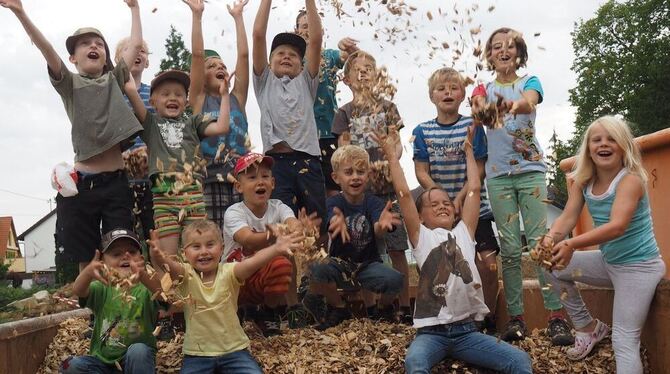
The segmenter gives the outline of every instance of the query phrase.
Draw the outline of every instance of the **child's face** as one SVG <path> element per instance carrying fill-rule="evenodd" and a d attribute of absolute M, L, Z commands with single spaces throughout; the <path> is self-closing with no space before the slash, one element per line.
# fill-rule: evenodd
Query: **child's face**
<path fill-rule="evenodd" d="M 350 62 L 352 65 L 348 73 L 344 78 L 344 82 L 354 91 L 358 91 L 367 86 L 370 86 L 376 73 L 376 67 L 374 62 L 364 56 L 356 58 Z"/>
<path fill-rule="evenodd" d="M 129 276 L 132 272 L 130 266 L 131 262 L 143 262 L 143 257 L 140 250 L 134 242 L 129 239 L 122 238 L 114 241 L 102 255 L 102 261 L 110 268 L 117 270 L 122 276 Z"/>
<path fill-rule="evenodd" d="M 362 196 L 365 192 L 367 186 L 369 175 L 369 165 L 361 160 L 357 161 L 345 161 L 340 164 L 338 170 L 333 172 L 332 175 L 333 179 L 341 188 L 346 197 L 355 198 Z"/>
<path fill-rule="evenodd" d="M 431 92 L 430 98 L 439 112 L 447 114 L 453 114 L 458 113 L 459 108 L 464 99 L 465 95 L 464 89 L 461 83 L 458 82 L 454 79 L 443 78 L 436 84 Z"/>
<path fill-rule="evenodd" d="M 264 165 L 252 165 L 242 173 L 238 174 L 236 183 L 235 184 L 237 191 L 242 194 L 245 203 L 255 206 L 267 204 L 275 185 L 275 181 L 272 175 L 271 169 Z"/>
<path fill-rule="evenodd" d="M 184 242 L 184 256 L 186 260 L 198 273 L 211 274 L 216 272 L 223 252 L 222 238 L 213 230 L 205 231 L 198 231 L 196 230 L 186 235 Z"/>
<path fill-rule="evenodd" d="M 429 229 L 442 228 L 452 230 L 455 220 L 455 211 L 454 206 L 446 192 L 442 190 L 431 190 L 423 194 L 421 203 L 422 207 L 420 217 L 423 224 Z"/>
<path fill-rule="evenodd" d="M 518 55 L 513 33 L 506 33 L 500 32 L 493 35 L 491 46 L 491 54 L 489 62 L 495 67 L 495 71 L 501 73 L 510 73 L 516 71 L 518 66 L 517 59 Z"/>
<path fill-rule="evenodd" d="M 589 132 L 589 141 L 588 139 L 589 154 L 596 167 L 601 168 L 620 168 L 623 164 L 623 150 L 610 134 L 600 123 L 595 123 Z"/>
<path fill-rule="evenodd" d="M 307 42 L 309 41 L 308 26 L 307 15 L 303 15 L 298 19 L 296 27 L 296 34 L 297 34 L 303 38 Z"/>
<path fill-rule="evenodd" d="M 289 45 L 281 45 L 276 47 L 270 58 L 270 68 L 274 74 L 278 77 L 288 76 L 292 78 L 296 77 L 302 70 L 302 61 L 299 53 L 297 49 Z"/>
<path fill-rule="evenodd" d="M 105 44 L 104 40 L 98 36 L 89 33 L 88 35 L 84 35 L 77 40 L 74 49 L 74 54 L 69 57 L 70 62 L 76 66 L 78 72 L 83 75 L 95 77 L 102 75 L 107 59 Z"/>
<path fill-rule="evenodd" d="M 165 81 L 158 86 L 151 95 L 150 102 L 160 116 L 166 118 L 176 118 L 182 115 L 186 105 L 187 97 L 185 88 L 181 83 L 174 81 Z"/>
<path fill-rule="evenodd" d="M 220 84 L 222 80 L 228 79 L 229 74 L 226 66 L 220 58 L 210 57 L 205 62 L 205 83 L 206 87 L 210 90 L 215 90 L 218 92 Z"/>

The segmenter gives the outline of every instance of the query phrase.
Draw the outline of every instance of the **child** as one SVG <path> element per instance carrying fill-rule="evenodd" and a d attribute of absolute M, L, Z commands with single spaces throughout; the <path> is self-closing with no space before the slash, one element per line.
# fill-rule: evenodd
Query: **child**
<path fill-rule="evenodd" d="M 75 65 L 78 74 L 71 73 L 52 46 L 27 16 L 20 0 L 0 0 L 0 5 L 9 9 L 15 14 L 33 43 L 41 52 L 47 63 L 50 80 L 62 99 L 72 126 L 72 141 L 75 154 L 75 168 L 78 178 L 78 194 L 71 197 L 57 196 L 57 239 L 63 245 L 66 256 L 79 264 L 79 271 L 83 270 L 94 255 L 92 249 L 100 243 L 100 226 L 105 233 L 116 227 L 132 228 L 132 201 L 121 153 L 126 140 L 137 134 L 141 127 L 123 100 L 122 86 L 128 79 L 128 71 L 141 47 L 142 36 L 138 4 L 136 0 L 125 0 L 132 13 L 131 42 L 116 69 L 112 64 L 108 46 L 101 33 L 96 29 L 88 27 L 79 29 L 66 40 L 66 47 L 70 56 L 69 61 Z"/>
<path fill-rule="evenodd" d="M 319 81 L 320 54 L 323 30 L 314 0 L 305 0 L 306 5 L 310 43 L 306 45 L 305 40 L 296 34 L 288 33 L 280 33 L 275 36 L 271 46 L 269 64 L 267 55 L 266 36 L 269 15 L 272 4 L 272 0 L 262 0 L 254 23 L 252 60 L 253 64 L 253 81 L 257 99 L 261 112 L 261 135 L 263 143 L 263 152 L 274 158 L 273 175 L 276 179 L 276 188 L 271 195 L 291 207 L 296 214 L 299 207 L 305 207 L 308 213 L 316 212 L 320 218 L 326 215 L 324 179 L 320 163 L 320 151 L 313 108 Z M 321 233 L 325 232 L 325 220 L 321 226 Z M 306 61 L 303 68 L 302 59 Z"/>
<path fill-rule="evenodd" d="M 149 234 L 153 227 L 153 209 L 151 189 L 151 185 L 148 177 L 148 156 L 146 144 L 142 140 L 140 136 L 136 136 L 134 143 L 128 150 L 123 152 L 123 158 L 126 166 L 125 169 L 129 179 L 130 187 L 133 193 L 133 216 L 135 223 L 135 230 L 141 234 L 141 239 L 145 240 L 149 238 Z M 129 68 L 129 72 L 132 76 L 134 81 L 139 83 L 137 91 L 145 106 L 150 111 L 154 111 L 149 102 L 150 96 L 150 86 L 142 82 L 143 71 L 149 66 L 148 54 L 150 53 L 146 41 L 142 41 L 142 46 L 134 62 Z M 122 57 L 124 52 L 128 50 L 130 43 L 130 38 L 128 37 L 118 41 L 113 61 L 118 64 Z"/>
<path fill-rule="evenodd" d="M 486 42 L 485 52 L 489 68 L 496 71 L 496 80 L 484 86 L 478 86 L 473 93 L 473 113 L 478 114 L 485 102 L 494 103 L 501 102 L 498 109 L 502 125 L 487 123 L 488 157 L 486 163 L 486 177 L 492 211 L 497 225 L 501 247 L 502 272 L 507 308 L 510 319 L 501 335 L 502 339 L 508 341 L 524 339 L 527 333 L 523 315 L 521 259 L 522 246 L 519 212 L 523 220 L 525 236 L 530 248 L 545 234 L 547 228 L 546 187 L 546 168 L 540 146 L 535 136 L 535 106 L 543 100 L 543 90 L 537 77 L 528 75 L 519 77 L 516 73 L 517 69 L 525 66 L 528 57 L 526 45 L 520 33 L 508 28 L 501 28 L 493 32 Z M 545 308 L 551 311 L 548 323 L 548 333 L 553 345 L 570 345 L 573 341 L 570 328 L 564 318 L 559 298 L 547 288 L 542 270 L 537 266 L 538 281 L 542 287 Z"/>
<path fill-rule="evenodd" d="M 225 258 L 228 262 L 241 260 L 254 255 L 257 251 L 271 244 L 267 231 L 268 226 L 279 224 L 287 224 L 291 231 L 302 231 L 302 223 L 296 219 L 291 208 L 277 199 L 270 199 L 274 186 L 274 179 L 272 175 L 273 158 L 255 153 L 249 153 L 238 159 L 234 170 L 236 190 L 243 195 L 243 201 L 232 205 L 225 213 L 224 238 Z M 264 335 L 269 336 L 279 334 L 280 316 L 286 311 L 290 328 L 305 327 L 307 314 L 297 300 L 296 273 L 295 264 L 284 256 L 277 256 L 250 277 L 241 289 L 239 301 L 241 305 L 261 305 L 260 309 L 255 317 Z"/>
<path fill-rule="evenodd" d="M 248 127 L 245 108 L 247 99 L 249 80 L 249 53 L 242 10 L 248 1 L 237 0 L 228 10 L 234 20 L 237 38 L 237 59 L 234 72 L 235 82 L 229 95 L 230 115 L 230 133 L 203 139 L 200 145 L 204 158 L 207 162 L 207 175 L 204 180 L 204 195 L 208 217 L 217 223 L 223 231 L 225 210 L 231 205 L 241 200 L 241 195 L 236 191 L 232 182 L 228 180 L 228 174 L 231 174 L 238 158 L 247 153 Z M 222 80 L 229 80 L 231 75 L 220 56 L 214 51 L 204 49 L 201 20 L 204 7 L 203 0 L 190 0 L 186 3 L 191 7 L 193 14 L 191 77 L 189 93 L 189 102 L 195 114 L 208 114 L 216 118 L 218 117 L 221 98 L 219 91 Z"/>
<path fill-rule="evenodd" d="M 221 116 L 216 120 L 209 116 L 198 115 L 192 116 L 184 116 L 189 82 L 188 74 L 175 70 L 169 70 L 158 75 L 151 81 L 150 103 L 156 109 L 156 114 L 149 112 L 144 105 L 137 92 L 132 81 L 126 85 L 125 91 L 138 118 L 144 127 L 142 137 L 147 144 L 149 151 L 149 174 L 152 185 L 155 224 L 162 247 L 170 254 L 176 254 L 179 243 L 179 235 L 183 225 L 206 217 L 200 181 L 199 166 L 201 155 L 198 149 L 199 142 L 204 137 L 227 133 L 229 129 L 229 107 L 227 83 L 221 85 L 220 91 L 223 99 L 220 106 Z"/>
<path fill-rule="evenodd" d="M 183 279 L 177 290 L 182 297 L 189 298 L 184 307 L 186 318 L 186 331 L 184 336 L 182 373 L 209 373 L 228 372 L 263 373 L 248 349 L 249 340 L 241 326 L 237 314 L 237 300 L 240 288 L 247 279 L 277 256 L 292 255 L 291 249 L 300 249 L 302 237 L 298 233 L 287 236 L 278 236 L 274 244 L 257 252 L 254 256 L 239 262 L 220 264 L 223 250 L 222 235 L 216 223 L 208 220 L 194 221 L 182 231 L 183 252 L 187 263 L 178 262 L 163 252 L 155 234 L 150 242 L 152 259 L 156 259 L 160 265 L 166 264 L 169 268 L 172 279 Z"/>
<path fill-rule="evenodd" d="M 454 203 L 455 213 L 458 216 L 462 207 L 462 203 L 467 193 L 466 182 L 466 159 L 463 145 L 466 140 L 467 130 L 472 124 L 472 118 L 459 115 L 458 110 L 465 97 L 465 86 L 463 78 L 457 71 L 451 68 L 442 68 L 435 71 L 428 80 L 429 96 L 437 111 L 437 118 L 421 123 L 413 130 L 414 142 L 414 163 L 417 180 L 425 190 L 437 187 L 447 192 Z M 498 284 L 496 254 L 499 250 L 498 244 L 492 229 L 493 217 L 486 198 L 485 187 L 482 183 L 481 190 L 480 217 L 475 234 L 477 255 L 475 263 L 481 277 L 485 303 L 491 312 L 485 319 L 483 327 L 490 333 L 495 332 L 495 307 L 497 302 Z M 474 153 L 480 175 L 483 180 L 487 152 L 486 137 L 484 130 L 480 125 L 474 128 Z"/>
<path fill-rule="evenodd" d="M 70 357 L 61 364 L 60 372 L 66 374 L 70 373 L 113 372 L 118 367 L 122 367 L 125 373 L 151 373 L 155 371 L 156 340 L 153 333 L 157 318 L 159 305 L 158 301 L 152 301 L 152 292 L 137 280 L 160 287 L 157 277 L 153 280 L 140 270 L 144 265 L 139 239 L 135 233 L 127 229 L 119 228 L 108 232 L 102 237 L 101 250 L 97 251 L 94 258 L 78 276 L 73 285 L 73 293 L 80 298 L 80 306 L 90 308 L 95 318 L 89 356 Z M 119 288 L 111 284 L 111 273 L 118 279 L 129 279 L 133 285 L 127 291 L 128 298 L 123 298 Z M 133 272 L 139 275 L 133 277 Z"/>
<path fill-rule="evenodd" d="M 345 36 L 338 44 L 338 50 L 332 49 L 323 49 L 320 56 L 321 60 L 320 67 L 320 79 L 313 108 L 319 137 L 319 145 L 321 152 L 321 165 L 324 176 L 327 198 L 338 193 L 339 187 L 332 179 L 331 157 L 337 145 L 337 140 L 332 133 L 332 124 L 335 113 L 338 108 L 336 96 L 336 88 L 338 79 L 337 74 L 350 54 L 358 50 L 357 41 Z M 301 10 L 296 17 L 295 33 L 301 36 L 309 45 L 309 29 L 308 18 L 305 10 Z"/>
<path fill-rule="evenodd" d="M 378 149 L 378 145 L 370 136 L 372 130 L 377 129 L 384 131 L 390 126 L 402 128 L 402 122 L 396 106 L 392 102 L 384 100 L 380 103 L 365 102 L 365 98 L 374 84 L 373 80 L 376 78 L 376 63 L 373 56 L 363 51 L 359 50 L 350 55 L 344 67 L 344 82 L 351 90 L 353 94 L 353 100 L 339 108 L 333 121 L 332 132 L 337 136 L 339 145 L 348 144 L 358 145 L 363 148 L 369 153 L 371 162 L 375 163 L 383 160 L 383 156 Z M 399 300 L 399 318 L 403 323 L 411 324 L 411 313 L 409 295 L 409 269 L 405 252 L 408 248 L 407 243 L 407 235 L 404 225 L 401 224 L 393 231 L 380 240 L 380 251 L 388 253 L 394 268 L 403 274 L 404 281 Z M 397 201 L 392 186 L 382 175 L 374 179 L 384 181 L 379 185 L 371 185 L 371 191 L 379 198 L 390 201 Z M 393 212 L 399 212 L 399 207 L 396 202 L 392 207 Z M 370 172 L 380 174 L 377 169 Z M 398 148 L 400 156 L 402 148 Z"/>
<path fill-rule="evenodd" d="M 346 308 L 344 301 L 337 290 L 348 284 L 360 285 L 364 290 L 382 294 L 380 302 L 382 306 L 381 311 L 368 298 L 365 305 L 370 318 L 394 320 L 392 302 L 403 286 L 403 275 L 383 264 L 378 251 L 376 241 L 401 224 L 397 214 L 391 213 L 391 201 L 385 204 L 383 200 L 366 191 L 369 169 L 369 155 L 363 148 L 351 145 L 343 145 L 335 151 L 332 158 L 333 178 L 343 191 L 327 200 L 329 229 L 331 240 L 329 256 L 325 262 L 313 265 L 311 269 L 310 292 L 323 294 L 331 308 L 324 321 L 316 328 L 320 330 L 335 326 L 352 316 Z"/>
<path fill-rule="evenodd" d="M 553 264 L 556 271 L 546 273 L 555 293 L 565 293 L 561 299 L 577 331 L 574 346 L 566 351 L 569 359 L 580 360 L 587 356 L 596 344 L 608 335 L 609 329 L 604 323 L 591 317 L 575 285 L 575 281 L 600 286 L 615 287 L 612 342 L 616 360 L 617 373 L 637 374 L 644 372 L 640 357 L 640 336 L 657 284 L 665 276 L 666 268 L 660 256 L 654 233 L 646 187 L 647 179 L 639 151 L 629 128 L 625 122 L 612 116 L 605 116 L 594 121 L 586 131 L 575 166 L 570 177 L 574 179 L 565 209 L 542 240 L 541 245 L 553 247 Z M 568 234 L 574 228 L 585 203 L 593 219 L 595 229 L 568 239 Z M 575 251 L 598 244 L 599 250 Z"/>
<path fill-rule="evenodd" d="M 414 323 L 417 333 L 406 354 L 405 365 L 407 373 L 429 373 L 432 367 L 448 356 L 475 365 L 507 373 L 532 373 L 532 368 L 528 354 L 507 343 L 497 341 L 495 337 L 478 332 L 474 321 L 481 321 L 489 311 L 483 301 L 480 278 L 475 266 L 475 234 L 480 214 L 480 178 L 472 148 L 473 130 L 469 129 L 464 145 L 466 156 L 467 183 L 465 187 L 467 191 L 461 211 L 461 221 L 456 223 L 454 207 L 447 192 L 434 186 L 424 192 L 413 203 L 396 151 L 399 138 L 397 132 L 391 130 L 388 137 L 378 132 L 378 139 L 388 160 L 393 183 L 405 221 L 413 255 L 420 270 L 420 275 L 415 306 Z"/>

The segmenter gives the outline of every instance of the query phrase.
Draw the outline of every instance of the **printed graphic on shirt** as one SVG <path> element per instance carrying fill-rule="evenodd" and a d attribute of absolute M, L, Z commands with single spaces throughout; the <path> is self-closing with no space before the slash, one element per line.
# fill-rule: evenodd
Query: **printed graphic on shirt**
<path fill-rule="evenodd" d="M 372 139 L 371 134 L 376 130 L 384 130 L 386 127 L 386 113 L 377 113 L 369 115 L 363 115 L 351 118 L 350 131 L 351 143 L 360 146 L 365 149 L 368 150 L 374 149 L 375 150 L 380 146 Z"/>
<path fill-rule="evenodd" d="M 473 280 L 473 273 L 468 262 L 464 257 L 461 248 L 456 244 L 456 239 L 453 235 L 449 234 L 448 240 L 443 242 L 438 246 L 431 250 L 421 269 L 417 293 L 417 299 L 414 317 L 416 319 L 437 317 L 443 307 L 447 305 L 447 295 L 450 283 L 460 281 L 455 278 L 459 277 L 464 284 L 470 284 Z"/>
<path fill-rule="evenodd" d="M 534 141 L 534 132 L 533 128 L 534 126 L 533 122 L 529 120 L 527 124 L 518 127 L 506 126 L 507 133 L 513 138 L 513 142 L 512 146 L 514 150 L 522 156 L 525 161 L 539 161 L 543 158 L 541 152 L 537 147 Z M 514 165 L 518 164 L 518 160 L 509 160 L 510 165 Z"/>
<path fill-rule="evenodd" d="M 444 161 L 465 161 L 465 154 L 463 150 L 463 141 L 455 141 L 450 138 L 443 138 L 438 141 L 434 141 L 431 139 L 426 139 L 426 143 L 428 151 L 433 154 L 436 158 L 440 158 L 444 157 Z"/>
<path fill-rule="evenodd" d="M 139 320 L 132 320 L 121 319 L 121 317 L 117 317 L 113 320 L 105 319 L 102 323 L 102 328 L 103 334 L 101 338 L 102 347 L 106 347 L 122 349 L 126 349 L 127 347 L 126 343 L 136 340 L 143 334 L 142 327 Z"/>
<path fill-rule="evenodd" d="M 372 226 L 366 216 L 360 213 L 356 213 L 345 218 L 347 226 L 347 228 L 351 237 L 351 244 L 357 255 L 351 255 L 355 258 L 359 254 L 365 251 L 365 250 L 372 240 L 374 235 L 372 232 Z"/>
<path fill-rule="evenodd" d="M 162 123 L 158 123 L 159 131 L 164 142 L 168 148 L 176 149 L 180 148 L 181 144 L 183 140 L 183 134 L 186 124 L 182 122 L 166 122 Z"/>

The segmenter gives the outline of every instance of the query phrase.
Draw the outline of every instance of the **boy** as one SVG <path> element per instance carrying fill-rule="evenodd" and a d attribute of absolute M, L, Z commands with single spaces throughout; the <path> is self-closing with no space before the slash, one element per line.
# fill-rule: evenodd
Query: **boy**
<path fill-rule="evenodd" d="M 531 361 L 527 353 L 507 343 L 498 341 L 495 337 L 478 332 L 474 321 L 481 321 L 489 311 L 483 301 L 480 279 L 474 263 L 475 251 L 475 235 L 480 213 L 480 195 L 481 181 L 472 149 L 473 132 L 470 128 L 464 144 L 466 156 L 467 191 L 461 211 L 461 221 L 456 224 L 455 209 L 446 191 L 434 187 L 422 193 L 414 202 L 411 197 L 396 150 L 399 140 L 399 134 L 392 130 L 388 136 L 379 132 L 377 137 L 388 160 L 394 188 L 399 197 L 400 206 L 405 219 L 408 234 L 420 272 L 414 316 L 414 326 L 417 330 L 417 334 L 407 351 L 405 363 L 407 373 L 425 373 L 447 356 L 486 368 L 508 373 L 532 373 Z"/>
<path fill-rule="evenodd" d="M 226 251 L 224 257 L 228 262 L 241 260 L 254 255 L 257 251 L 270 245 L 271 238 L 267 232 L 267 227 L 278 224 L 286 224 L 291 232 L 302 231 L 303 225 L 295 216 L 291 208 L 277 199 L 270 199 L 275 183 L 272 173 L 273 158 L 255 153 L 248 153 L 238 160 L 234 169 L 236 190 L 243 195 L 243 201 L 233 205 L 226 211 L 224 229 L 224 247 Z M 284 256 L 276 256 L 264 267 L 252 275 L 240 291 L 240 304 L 253 305 L 260 305 L 260 309 L 255 317 L 264 335 L 269 336 L 279 334 L 280 317 L 286 309 L 290 328 L 305 327 L 307 315 L 297 300 L 296 273 L 295 264 Z M 304 220 L 307 225 L 312 224 Z"/>
<path fill-rule="evenodd" d="M 413 131 L 414 143 L 414 163 L 417 180 L 426 191 L 436 186 L 447 192 L 454 203 L 456 216 L 460 214 L 463 201 L 467 192 L 466 183 L 466 157 L 463 145 L 466 140 L 467 130 L 472 124 L 472 118 L 462 116 L 457 112 L 465 97 L 465 86 L 463 78 L 457 71 L 451 68 L 442 68 L 435 71 L 428 80 L 429 96 L 437 111 L 437 118 L 419 124 Z M 485 303 L 491 312 L 485 319 L 483 327 L 489 333 L 495 333 L 495 307 L 497 302 L 498 286 L 496 255 L 499 249 L 492 227 L 493 217 L 487 200 L 485 187 L 483 183 L 484 169 L 487 154 L 486 145 L 486 137 L 483 127 L 477 125 L 474 129 L 473 149 L 482 185 L 481 188 L 480 217 L 475 235 L 476 241 L 476 262 L 478 271 L 481 276 Z"/>
<path fill-rule="evenodd" d="M 222 100 L 220 108 L 221 116 L 215 120 L 209 116 L 184 116 L 190 79 L 186 73 L 175 70 L 169 70 L 158 75 L 151 81 L 150 102 L 157 114 L 149 112 L 142 102 L 132 81 L 124 89 L 134 110 L 144 129 L 142 137 L 148 146 L 149 154 L 149 174 L 153 187 L 154 222 L 162 248 L 172 255 L 177 253 L 179 242 L 179 235 L 183 226 L 193 221 L 206 218 L 199 173 L 201 156 L 198 145 L 202 138 L 227 133 L 229 129 L 229 100 Z M 227 99 L 227 82 L 220 87 L 221 95 Z"/>
<path fill-rule="evenodd" d="M 142 36 L 139 8 L 136 0 L 125 0 L 132 13 L 131 42 L 116 68 L 112 65 L 108 45 L 99 30 L 92 28 L 81 28 L 65 40 L 70 62 L 76 66 L 78 74 L 69 72 L 53 47 L 28 17 L 20 0 L 0 0 L 0 5 L 9 9 L 15 14 L 33 43 L 41 52 L 47 63 L 50 81 L 62 99 L 72 126 L 72 141 L 75 154 L 75 167 L 78 177 L 78 194 L 70 197 L 57 196 L 57 238 L 64 248 L 66 256 L 79 264 L 79 271 L 83 270 L 94 255 L 92 249 L 100 243 L 100 225 L 105 233 L 115 227 L 132 228 L 132 200 L 127 178 L 123 168 L 122 145 L 140 131 L 141 127 L 123 100 L 122 86 L 129 79 L 128 66 L 132 65 L 141 46 Z"/>
<path fill-rule="evenodd" d="M 263 373 L 248 349 L 249 340 L 241 326 L 237 314 L 237 300 L 240 288 L 247 279 L 277 256 L 286 256 L 301 247 L 302 236 L 298 233 L 287 236 L 278 236 L 274 244 L 259 251 L 253 256 L 240 262 L 220 264 L 223 251 L 222 235 L 217 224 L 208 220 L 199 220 L 189 225 L 182 232 L 183 253 L 187 263 L 178 262 L 160 249 L 160 242 L 154 232 L 150 242 L 152 258 L 161 266 L 168 265 L 172 279 L 183 279 L 177 290 L 180 295 L 188 300 L 184 305 L 186 320 L 186 332 L 184 336 L 182 373 L 209 373 L 230 372 Z"/>
<path fill-rule="evenodd" d="M 319 145 L 321 152 L 321 166 L 324 177 L 327 197 L 337 194 L 339 187 L 332 179 L 331 157 L 337 145 L 337 140 L 332 133 L 332 124 L 335 113 L 338 108 L 336 96 L 336 88 L 338 79 L 337 74 L 350 54 L 358 50 L 357 41 L 345 36 L 338 44 L 338 50 L 332 49 L 325 49 L 321 50 L 320 79 L 313 108 L 319 139 Z M 309 46 L 310 39 L 308 19 L 306 10 L 301 10 L 296 17 L 296 23 L 294 32 L 302 37 Z"/>
<path fill-rule="evenodd" d="M 157 318 L 159 305 L 158 301 L 152 301 L 152 292 L 143 284 L 138 283 L 138 279 L 147 284 L 156 284 L 159 278 L 149 279 L 146 272 L 139 271 L 144 265 L 139 239 L 135 233 L 122 227 L 106 233 L 102 238 L 101 249 L 79 275 L 73 285 L 73 293 L 79 297 L 81 307 L 88 307 L 95 317 L 89 356 L 70 357 L 61 364 L 60 372 L 65 374 L 91 372 L 112 372 L 122 366 L 124 373 L 150 373 L 155 371 L 156 340 L 153 333 Z M 109 283 L 114 280 L 129 280 L 131 285 L 126 292 L 128 297 L 124 298 L 118 287 Z"/>
<path fill-rule="evenodd" d="M 361 146 L 369 153 L 371 163 L 383 162 L 384 158 L 378 149 L 378 145 L 370 136 L 372 130 L 377 129 L 384 131 L 391 125 L 401 129 L 403 125 L 396 106 L 392 102 L 385 100 L 378 102 L 367 102 L 370 91 L 374 85 L 377 73 L 375 58 L 366 52 L 360 50 L 350 55 L 344 67 L 344 82 L 351 90 L 353 94 L 352 101 L 342 106 L 336 113 L 331 132 L 337 136 L 339 145 L 350 144 Z M 405 226 L 401 224 L 393 231 L 380 240 L 379 248 L 382 253 L 387 252 L 392 261 L 393 267 L 404 275 L 404 283 L 399 299 L 400 310 L 397 315 L 402 323 L 411 324 L 411 313 L 409 295 L 409 269 L 405 253 L 408 248 Z M 387 181 L 381 170 L 370 170 L 378 175 L 372 179 L 382 182 L 371 184 L 370 191 L 383 200 L 396 201 L 391 183 Z M 396 202 L 392 207 L 393 212 L 399 212 L 399 208 Z M 403 150 L 399 146 L 398 155 Z"/>
<path fill-rule="evenodd" d="M 383 264 L 375 242 L 401 224 L 397 214 L 391 213 L 391 203 L 382 200 L 366 191 L 369 169 L 369 155 L 362 147 L 347 145 L 338 148 L 332 156 L 333 178 L 343 191 L 327 200 L 329 229 L 331 236 L 331 245 L 327 261 L 313 265 L 311 269 L 310 292 L 323 294 L 330 307 L 324 322 L 316 328 L 320 330 L 335 326 L 352 316 L 345 307 L 345 303 L 337 290 L 348 283 L 359 284 L 365 290 L 382 294 L 380 302 L 382 306 L 381 312 L 374 304 L 371 298 L 366 299 L 366 308 L 370 318 L 394 320 L 392 302 L 403 286 L 403 275 Z"/>
<path fill-rule="evenodd" d="M 305 0 L 310 42 L 307 47 L 304 39 L 296 34 L 288 33 L 277 34 L 272 41 L 269 63 L 267 54 L 266 35 L 269 15 L 272 4 L 272 0 L 262 0 L 254 23 L 252 60 L 254 88 L 261 112 L 261 132 L 264 153 L 274 158 L 273 175 L 276 179 L 277 186 L 272 195 L 293 209 L 296 214 L 299 207 L 305 207 L 308 213 L 316 212 L 320 218 L 326 215 L 324 179 L 320 163 L 320 151 L 313 108 L 319 81 L 319 72 L 322 35 L 321 21 L 314 0 Z M 321 226 L 321 233 L 325 232 L 325 220 Z M 304 69 L 302 63 L 305 59 Z"/>

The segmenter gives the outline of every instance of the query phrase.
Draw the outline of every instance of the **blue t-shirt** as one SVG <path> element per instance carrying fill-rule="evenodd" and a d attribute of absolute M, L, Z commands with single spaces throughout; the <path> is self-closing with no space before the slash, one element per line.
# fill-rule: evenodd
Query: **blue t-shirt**
<path fill-rule="evenodd" d="M 449 124 L 442 124 L 433 119 L 420 124 L 413 130 L 414 142 L 414 160 L 429 163 L 431 179 L 447 192 L 452 201 L 462 189 L 466 181 L 466 156 L 463 148 L 467 135 L 467 128 L 473 123 L 470 117 L 459 116 L 456 122 Z M 487 151 L 486 136 L 482 126 L 476 126 L 473 138 L 473 149 L 476 160 L 487 159 Z M 480 216 L 487 218 L 493 216 L 486 196 L 486 188 L 482 183 L 480 209 Z"/>
<path fill-rule="evenodd" d="M 382 262 L 377 249 L 374 229 L 374 225 L 379 219 L 385 206 L 385 202 L 381 199 L 366 192 L 364 200 L 360 205 L 354 205 L 347 202 L 343 194 L 341 193 L 326 199 L 328 223 L 333 215 L 333 209 L 336 207 L 341 210 L 346 220 L 348 232 L 351 240 L 344 245 L 339 235 L 332 240 L 330 247 L 330 256 L 339 258 L 353 263 Z"/>
<path fill-rule="evenodd" d="M 325 49 L 321 54 L 320 77 L 319 84 L 314 105 L 314 111 L 319 139 L 334 138 L 331 130 L 332 122 L 338 107 L 336 96 L 337 77 L 337 73 L 343 66 L 341 59 L 339 50 Z"/>
<path fill-rule="evenodd" d="M 503 119 L 504 125 L 497 129 L 489 128 L 486 132 L 488 140 L 488 157 L 486 165 L 486 178 L 490 179 L 500 176 L 525 173 L 533 171 L 546 172 L 546 166 L 543 160 L 543 153 L 536 136 L 535 123 L 536 113 L 534 109 L 530 114 L 505 114 Z M 543 92 L 540 82 L 537 77 L 527 75 L 519 78 L 514 82 L 505 84 L 494 81 L 486 85 L 486 96 L 487 102 L 495 102 L 500 95 L 506 100 L 517 100 L 522 98 L 522 91 L 535 90 L 540 95 L 539 102 L 543 100 Z"/>

